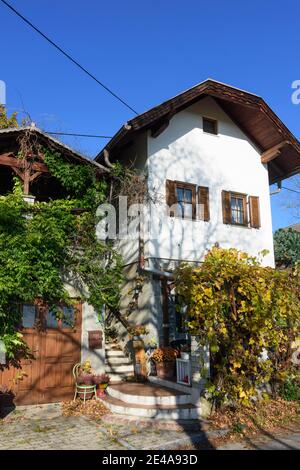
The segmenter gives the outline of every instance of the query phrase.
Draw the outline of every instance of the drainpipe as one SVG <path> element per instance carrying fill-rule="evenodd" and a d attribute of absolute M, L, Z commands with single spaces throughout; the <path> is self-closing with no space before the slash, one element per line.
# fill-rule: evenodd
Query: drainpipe
<path fill-rule="evenodd" d="M 114 168 L 113 164 L 110 162 L 109 157 L 109 152 L 105 149 L 104 148 L 103 154 L 106 165 L 111 168 Z"/>

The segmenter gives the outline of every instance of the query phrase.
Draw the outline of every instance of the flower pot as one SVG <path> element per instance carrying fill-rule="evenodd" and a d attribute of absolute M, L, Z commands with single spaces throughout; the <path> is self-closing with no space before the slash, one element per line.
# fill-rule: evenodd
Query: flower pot
<path fill-rule="evenodd" d="M 91 399 L 95 394 L 93 386 L 89 387 L 90 386 L 86 386 L 83 388 L 79 389 L 77 393 L 78 393 L 79 398 L 87 400 Z"/>
<path fill-rule="evenodd" d="M 108 387 L 108 383 L 100 383 L 102 384 L 98 384 L 97 391 L 97 395 L 98 397 L 105 396 L 106 392 L 106 388 Z"/>
<path fill-rule="evenodd" d="M 175 373 L 175 362 L 173 361 L 171 362 L 156 362 L 155 364 L 156 366 L 157 376 L 162 379 L 170 379 L 174 377 Z"/>

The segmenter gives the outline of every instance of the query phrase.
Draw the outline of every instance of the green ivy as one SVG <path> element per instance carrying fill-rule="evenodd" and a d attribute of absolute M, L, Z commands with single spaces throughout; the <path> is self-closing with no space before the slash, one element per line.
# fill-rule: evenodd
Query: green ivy
<path fill-rule="evenodd" d="M 91 165 L 76 164 L 65 161 L 60 155 L 45 151 L 45 160 L 50 172 L 64 187 L 68 196 L 64 199 L 51 200 L 47 202 L 37 202 L 32 206 L 23 200 L 21 183 L 16 179 L 13 191 L 5 196 L 0 197 L 0 339 L 4 340 L 11 359 L 21 347 L 17 326 L 20 322 L 21 316 L 19 305 L 41 299 L 48 306 L 60 304 L 72 305 L 72 301 L 65 284 L 69 279 L 76 284 L 81 300 L 88 300 L 101 319 L 104 304 L 108 309 L 115 310 L 119 308 L 120 288 L 122 280 L 122 260 L 112 246 L 97 239 L 95 228 L 98 221 L 96 211 L 99 204 L 107 200 L 107 182 L 97 178 L 96 171 Z"/>

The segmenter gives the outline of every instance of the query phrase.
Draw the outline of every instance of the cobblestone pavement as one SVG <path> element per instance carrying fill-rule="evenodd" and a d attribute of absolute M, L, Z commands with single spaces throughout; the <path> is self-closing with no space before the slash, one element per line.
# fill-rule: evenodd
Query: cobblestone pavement
<path fill-rule="evenodd" d="M 134 419 L 130 419 L 117 415 L 106 415 L 99 423 L 82 416 L 62 416 L 59 404 L 37 406 L 19 407 L 0 422 L 0 450 L 112 450 L 141 449 L 145 450 L 189 448 L 193 448 L 192 444 L 196 445 L 202 443 L 200 448 L 213 449 L 208 439 L 214 441 L 214 438 L 223 435 L 227 431 L 213 431 L 203 423 L 197 425 L 189 423 L 164 422 L 156 423 Z M 300 431 L 287 430 L 286 435 L 278 436 L 272 436 L 240 442 L 229 442 L 218 446 L 217 450 L 272 449 L 300 449 Z"/>
<path fill-rule="evenodd" d="M 143 449 L 147 450 L 164 448 L 168 449 L 195 442 L 205 436 L 204 431 L 185 429 L 181 426 L 172 426 L 163 423 L 158 427 L 134 420 L 125 420 L 109 414 L 102 422 L 96 422 L 82 416 L 62 417 L 59 405 L 44 405 L 19 408 L 9 415 L 4 420 L 0 421 L 0 450 L 19 449 L 42 450 L 68 450 L 108 450 Z"/>

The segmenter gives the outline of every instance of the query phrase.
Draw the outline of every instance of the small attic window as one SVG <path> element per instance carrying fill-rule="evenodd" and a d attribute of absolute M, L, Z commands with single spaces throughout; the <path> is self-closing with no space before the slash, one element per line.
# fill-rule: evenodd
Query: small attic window
<path fill-rule="evenodd" d="M 203 132 L 212 134 L 216 135 L 218 134 L 218 130 L 217 121 L 213 119 L 205 117 L 203 117 Z"/>

